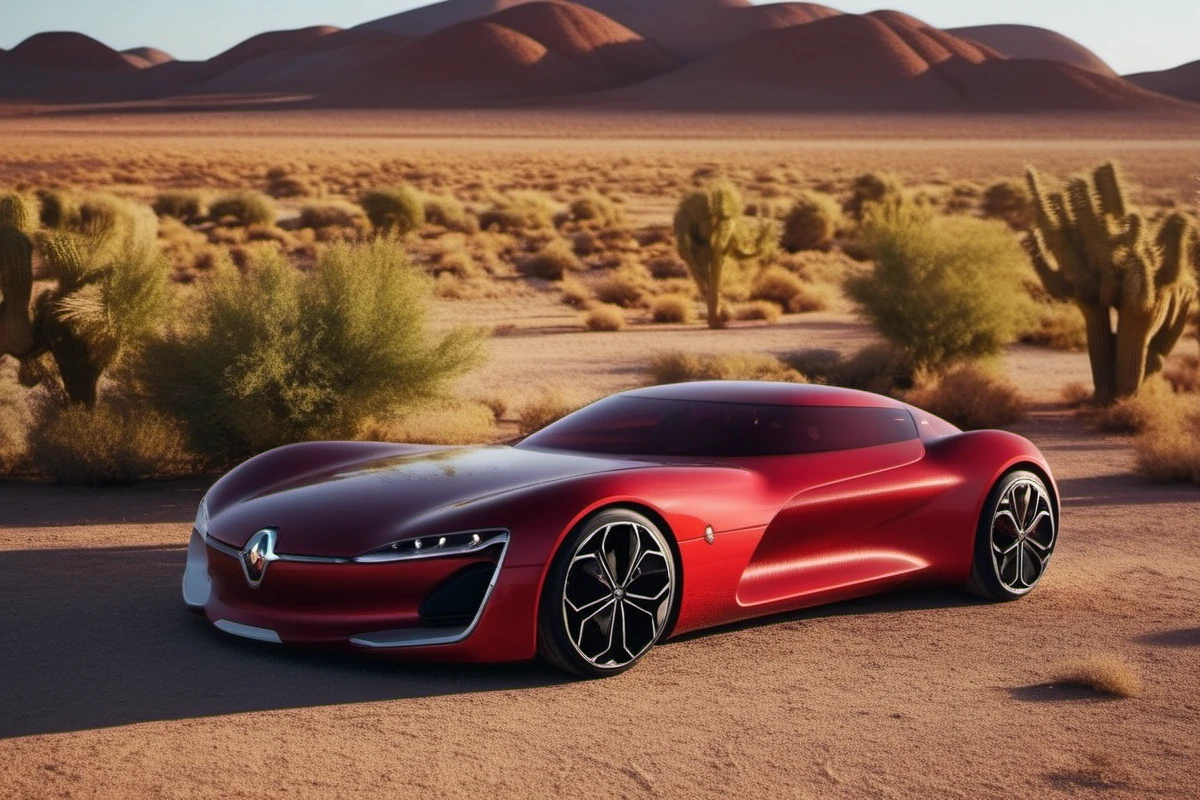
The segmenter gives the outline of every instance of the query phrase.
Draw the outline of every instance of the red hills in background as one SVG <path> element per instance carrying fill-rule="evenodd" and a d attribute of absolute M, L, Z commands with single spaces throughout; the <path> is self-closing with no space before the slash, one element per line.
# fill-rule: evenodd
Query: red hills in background
<path fill-rule="evenodd" d="M 344 30 L 326 26 L 262 33 L 204 62 L 181 62 L 150 46 L 119 52 L 81 33 L 41 33 L 0 54 L 0 98 L 44 103 L 96 103 L 207 97 L 285 97 L 312 106 L 409 107 L 521 105 L 555 103 L 612 108 L 735 111 L 1069 111 L 1200 112 L 1200 73 L 1200 62 L 1170 71 L 1121 78 L 1088 49 L 1053 31 L 1018 25 L 996 25 L 943 31 L 901 12 L 879 11 L 864 15 L 843 14 L 828 6 L 794 1 L 752 6 L 747 0 L 448 0 Z"/>

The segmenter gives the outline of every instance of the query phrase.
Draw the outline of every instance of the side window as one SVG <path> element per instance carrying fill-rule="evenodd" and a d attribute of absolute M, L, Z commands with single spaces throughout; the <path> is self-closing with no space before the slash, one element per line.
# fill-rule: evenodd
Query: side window
<path fill-rule="evenodd" d="M 797 453 L 851 450 L 890 444 L 919 439 L 918 431 L 910 414 L 903 408 L 831 408 L 811 407 L 802 410 L 799 430 L 794 431 L 793 445 Z"/>

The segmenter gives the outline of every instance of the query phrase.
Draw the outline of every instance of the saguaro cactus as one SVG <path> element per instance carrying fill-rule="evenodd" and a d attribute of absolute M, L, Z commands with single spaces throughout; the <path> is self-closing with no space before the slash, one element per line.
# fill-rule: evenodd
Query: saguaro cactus
<path fill-rule="evenodd" d="M 19 358 L 25 357 L 34 347 L 35 336 L 29 309 L 33 285 L 32 261 L 33 245 L 27 233 L 30 223 L 29 209 L 21 198 L 15 195 L 0 196 L 0 357 L 6 354 Z"/>
<path fill-rule="evenodd" d="M 1031 168 L 1026 175 L 1034 204 L 1034 227 L 1026 242 L 1035 268 L 1047 291 L 1057 299 L 1075 301 L 1085 317 L 1092 372 L 1098 402 L 1105 405 L 1136 393 L 1146 378 L 1158 372 L 1183 333 L 1196 292 L 1196 272 L 1200 265 L 1200 236 L 1190 219 L 1176 212 L 1156 225 L 1128 206 L 1124 185 L 1116 166 L 1110 163 L 1096 169 L 1091 175 L 1070 180 L 1064 193 L 1046 191 L 1039 173 Z"/>
<path fill-rule="evenodd" d="M 743 260 L 756 257 L 765 250 L 772 234 L 770 225 L 764 222 L 755 232 L 744 214 L 740 195 L 735 187 L 726 183 L 718 183 L 687 196 L 678 207 L 674 222 L 677 249 L 706 300 L 709 328 L 724 328 L 726 319 L 721 307 L 721 288 L 726 259 Z"/>

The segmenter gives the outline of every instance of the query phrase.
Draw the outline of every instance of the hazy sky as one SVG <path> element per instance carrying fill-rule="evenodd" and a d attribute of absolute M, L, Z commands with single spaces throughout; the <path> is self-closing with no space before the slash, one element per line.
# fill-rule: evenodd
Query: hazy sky
<path fill-rule="evenodd" d="M 205 59 L 256 33 L 275 28 L 330 24 L 344 27 L 426 4 L 428 0 L 229 0 L 38 0 L 29 3 L 6 0 L 0 47 L 10 48 L 34 32 L 65 29 L 82 31 L 118 49 L 151 44 L 184 59 Z M 1122 73 L 1161 69 L 1200 59 L 1200 0 L 930 0 L 886 0 L 866 2 L 827 0 L 827 4 L 849 12 L 862 12 L 889 6 L 912 14 L 940 27 L 1005 22 L 1033 24 L 1055 29 L 1084 43 Z"/>

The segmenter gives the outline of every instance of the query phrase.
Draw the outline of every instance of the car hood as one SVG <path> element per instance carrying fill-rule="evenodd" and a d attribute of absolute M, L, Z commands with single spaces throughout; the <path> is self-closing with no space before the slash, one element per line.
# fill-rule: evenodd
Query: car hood
<path fill-rule="evenodd" d="M 647 464 L 610 458 L 502 447 L 473 447 L 429 450 L 371 457 L 288 476 L 282 469 L 275 480 L 214 513 L 210 521 L 209 536 L 241 549 L 257 530 L 268 527 L 279 529 L 277 549 L 282 554 L 339 557 L 354 557 L 406 536 L 452 531 L 413 530 L 414 523 L 432 517 L 439 511 L 463 507 L 475 501 L 541 484 L 593 474 L 640 467 Z M 506 520 L 496 519 L 493 525 L 504 526 Z"/>

